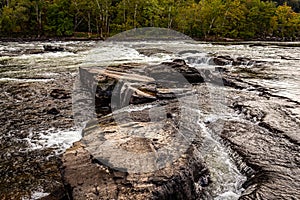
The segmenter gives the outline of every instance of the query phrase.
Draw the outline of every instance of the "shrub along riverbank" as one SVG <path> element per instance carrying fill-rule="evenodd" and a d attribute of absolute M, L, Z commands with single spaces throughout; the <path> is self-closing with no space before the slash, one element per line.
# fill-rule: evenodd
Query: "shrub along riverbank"
<path fill-rule="evenodd" d="M 56 37 L 91 38 L 105 38 L 123 31 L 141 27 L 157 27 L 170 28 L 181 32 L 194 38 L 210 40 L 218 40 L 224 38 L 230 38 L 247 40 L 251 39 L 270 40 L 280 40 L 287 41 L 300 39 L 300 26 L 299 1 L 287 1 L 288 3 L 256 0 L 169 0 L 150 0 L 146 1 L 142 0 L 75 0 L 71 1 L 65 0 L 8 0 L 0 2 L 0 38 L 47 38 Z"/>

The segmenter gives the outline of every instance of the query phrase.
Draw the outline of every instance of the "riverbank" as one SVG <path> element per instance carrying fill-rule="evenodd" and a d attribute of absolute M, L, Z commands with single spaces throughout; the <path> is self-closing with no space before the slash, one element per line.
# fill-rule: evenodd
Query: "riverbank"
<path fill-rule="evenodd" d="M 240 40 L 230 39 L 210 40 L 211 39 L 205 40 L 198 40 L 196 37 L 195 42 L 204 43 L 210 43 L 214 45 L 249 45 L 250 47 L 257 46 L 265 47 L 266 46 L 290 47 L 300 47 L 300 40 L 296 41 L 288 41 L 266 40 L 262 41 L 258 40 Z M 89 41 L 96 41 L 94 42 L 101 41 L 106 41 L 102 38 L 89 38 L 73 37 L 59 38 L 56 37 L 52 38 L 0 38 L 0 42 L 5 42 L 3 43 L 10 42 L 63 42 L 76 41 L 80 42 Z M 132 39 L 133 40 L 127 39 L 125 40 L 134 42 L 139 41 L 146 41 L 144 40 Z M 151 39 L 152 38 L 145 40 L 147 41 L 156 41 L 157 39 L 158 38 Z M 172 41 L 175 39 L 167 39 L 164 41 Z"/>
<path fill-rule="evenodd" d="M 296 42 L 294 43 L 300 42 L 300 38 L 292 38 L 294 39 L 288 38 L 271 37 L 261 38 L 253 38 L 249 39 L 235 38 L 213 37 L 204 38 L 190 37 L 194 40 L 200 42 L 210 42 L 216 44 L 233 44 L 231 45 L 240 44 L 247 44 L 258 43 L 258 41 L 262 44 L 270 45 L 283 43 Z M 43 42 L 48 41 L 104 41 L 110 38 L 110 37 L 106 38 L 100 37 L 96 35 L 94 35 L 90 37 L 86 36 L 82 37 L 78 36 L 60 37 L 6 37 L 0 37 L 0 41 L 3 42 L 24 42 L 39 41 Z M 176 38 L 170 38 L 170 40 L 176 40 Z M 153 40 L 157 40 L 156 36 L 155 38 L 154 36 Z M 88 35 L 88 33 L 83 33 L 84 35 Z M 186 37 L 190 39 L 189 35 Z M 136 40 L 136 38 L 133 39 Z M 151 38 L 148 39 L 151 40 Z M 115 36 L 110 36 L 113 37 Z"/>
<path fill-rule="evenodd" d="M 14 38 L 6 37 L 0 37 L 0 42 L 31 42 L 38 41 L 42 42 L 53 41 L 104 41 L 104 39 L 99 37 L 95 37 L 91 38 L 87 37 L 23 37 L 25 38 L 21 37 Z"/>

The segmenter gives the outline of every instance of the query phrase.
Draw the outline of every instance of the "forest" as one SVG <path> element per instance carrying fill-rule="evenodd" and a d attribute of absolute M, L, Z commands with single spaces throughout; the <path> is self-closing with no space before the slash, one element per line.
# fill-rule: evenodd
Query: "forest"
<path fill-rule="evenodd" d="M 1 0 L 0 5 L 0 37 L 17 37 L 30 38 L 53 37 L 67 37 L 106 38 L 126 30 L 143 27 L 158 27 L 169 28 L 199 39 L 227 38 L 242 39 L 269 39 L 280 38 L 283 40 L 299 40 L 300 36 L 300 0 L 280 1 L 240 0 Z"/>

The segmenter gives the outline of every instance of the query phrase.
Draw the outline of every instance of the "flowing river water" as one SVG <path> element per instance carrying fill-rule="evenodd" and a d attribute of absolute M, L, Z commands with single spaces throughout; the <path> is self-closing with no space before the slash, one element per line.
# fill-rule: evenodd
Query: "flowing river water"
<path fill-rule="evenodd" d="M 55 174 L 54 166 L 60 161 L 55 158 L 60 156 L 72 143 L 81 139 L 81 127 L 76 126 L 72 113 L 70 96 L 72 96 L 73 83 L 79 66 L 105 66 L 118 63 L 136 63 L 157 64 L 179 58 L 183 59 L 190 65 L 200 69 L 211 69 L 216 66 L 210 62 L 213 56 L 229 56 L 235 59 L 241 57 L 253 60 L 262 65 L 258 70 L 264 77 L 257 76 L 251 69 L 255 63 L 244 63 L 240 78 L 254 87 L 258 85 L 267 89 L 273 95 L 282 97 L 299 103 L 300 89 L 300 70 L 299 65 L 300 47 L 285 47 L 274 45 L 265 46 L 248 44 L 224 45 L 190 41 L 167 42 L 159 41 L 149 42 L 141 41 L 119 42 L 68 42 L 18 42 L 0 43 L 0 73 L 1 95 L 0 105 L 2 110 L 1 117 L 1 163 L 0 193 L 6 197 L 18 195 L 25 199 L 36 199 L 49 195 L 50 189 L 46 187 L 49 182 L 54 189 L 59 187 L 52 183 L 59 180 L 55 175 L 45 175 L 45 171 Z M 221 138 L 208 127 L 206 122 L 221 119 L 244 121 L 239 113 L 226 112 L 226 108 L 217 108 L 214 112 L 206 113 L 200 109 L 194 111 L 199 113 L 199 128 L 204 134 L 203 144 L 199 151 L 211 172 L 212 185 L 206 190 L 207 199 L 238 199 L 243 191 L 242 185 L 247 179 L 246 175 L 240 171 L 232 157 L 231 149 L 223 143 Z M 225 98 L 227 89 L 211 88 L 212 99 L 219 96 L 222 102 Z M 49 52 L 44 52 L 43 45 L 49 45 L 63 47 L 65 51 Z M 30 170 L 25 168 L 36 167 L 38 162 L 49 163 L 36 168 L 39 173 L 29 176 Z M 300 117 L 300 107 L 292 108 L 295 117 Z M 226 67 L 234 72 L 241 69 L 228 63 Z M 61 88 L 65 92 L 56 92 Z"/>

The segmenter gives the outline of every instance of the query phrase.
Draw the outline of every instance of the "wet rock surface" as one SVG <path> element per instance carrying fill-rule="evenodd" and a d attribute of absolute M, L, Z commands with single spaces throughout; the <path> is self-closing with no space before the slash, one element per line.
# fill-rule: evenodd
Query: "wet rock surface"
<path fill-rule="evenodd" d="M 230 91 L 227 97 L 228 101 L 232 106 L 228 106 L 240 115 L 240 120 L 233 119 L 229 120 L 222 119 L 209 123 L 208 127 L 216 134 L 221 137 L 224 144 L 232 149 L 232 156 L 235 160 L 239 169 L 247 175 L 248 179 L 243 185 L 246 190 L 242 194 L 241 199 L 297 199 L 300 195 L 298 190 L 300 182 L 299 171 L 299 153 L 300 148 L 299 144 L 300 140 L 299 134 L 300 126 L 300 119 L 296 109 L 299 107 L 299 102 L 292 101 L 287 98 L 270 94 L 267 88 L 257 87 L 258 94 L 252 90 L 248 91 L 244 89 L 235 94 L 235 98 L 231 99 Z M 251 84 L 246 87 L 247 81 L 242 81 L 245 88 L 251 88 Z M 240 82 L 238 78 L 233 82 Z"/>
<path fill-rule="evenodd" d="M 182 60 L 175 60 L 164 64 L 142 68 L 144 78 L 139 79 L 139 84 L 135 85 L 135 90 L 140 90 L 139 86 L 143 87 L 142 91 L 152 96 L 151 101 L 144 100 L 148 97 L 141 92 L 140 101 L 131 100 L 126 103 L 138 106 L 150 102 L 154 105 L 162 101 L 164 106 L 173 105 L 173 99 L 180 99 L 180 96 L 172 95 L 168 98 L 160 98 L 158 90 L 163 90 L 161 83 L 164 79 L 170 81 L 167 76 L 177 77 L 161 66 L 171 67 L 184 76 L 189 83 L 193 83 L 194 95 L 202 95 L 198 100 L 201 106 L 199 111 L 207 114 L 211 113 L 209 93 L 205 92 L 205 83 L 223 87 L 218 87 L 222 94 L 226 95 L 223 103 L 227 111 L 213 120 L 203 120 L 207 129 L 229 149 L 231 156 L 241 172 L 247 176 L 247 181 L 243 184 L 244 190 L 239 199 L 292 199 L 299 196 L 299 140 L 300 123 L 298 114 L 293 112 L 298 109 L 299 103 L 278 95 L 273 95 L 270 90 L 259 85 L 255 85 L 247 81 L 247 76 L 253 77 L 251 73 L 243 74 L 242 69 L 249 69 L 238 62 L 239 67 L 222 70 L 221 85 L 216 74 L 220 69 L 192 71 Z M 120 111 L 117 115 L 111 114 L 105 117 L 99 115 L 100 119 L 92 125 L 88 125 L 85 131 L 86 135 L 80 144 L 80 153 L 72 150 L 64 156 L 65 171 L 64 178 L 67 184 L 71 184 L 73 197 L 79 199 L 86 195 L 92 195 L 94 199 L 100 199 L 99 195 L 104 194 L 104 190 L 93 192 L 92 178 L 87 178 L 87 184 L 77 183 L 79 179 L 73 180 L 76 175 L 70 172 L 81 169 L 83 174 L 87 173 L 84 167 L 76 168 L 77 164 L 71 161 L 82 156 L 90 159 L 79 164 L 78 166 L 93 165 L 93 173 L 104 173 L 102 169 L 112 170 L 118 173 L 111 173 L 111 179 L 121 179 L 111 185 L 109 178 L 102 178 L 96 185 L 104 185 L 108 188 L 105 196 L 129 199 L 128 193 L 138 199 L 145 198 L 154 199 L 158 198 L 157 193 L 152 192 L 156 189 L 157 182 L 151 182 L 152 186 L 146 184 L 150 189 L 146 192 L 140 189 L 145 182 L 129 179 L 135 183 L 129 186 L 134 189 L 130 192 L 120 189 L 129 180 L 124 176 L 115 175 L 125 169 L 118 169 L 118 162 L 126 163 L 126 157 L 113 147 L 104 146 L 100 152 L 94 149 L 101 149 L 103 144 L 110 140 L 118 140 L 118 148 L 131 152 L 152 152 L 160 148 L 156 146 L 159 140 L 154 138 L 138 140 L 132 138 L 134 134 L 156 133 L 155 128 L 151 128 L 148 107 L 143 107 L 137 112 Z M 208 198 L 200 195 L 206 194 L 201 186 L 200 194 L 195 193 L 191 196 L 187 188 L 177 190 L 180 194 L 179 198 Z M 250 69 L 256 78 L 271 79 L 272 74 L 264 74 L 264 67 L 258 65 Z M 98 72 L 98 83 L 93 86 L 98 87 L 112 78 L 109 70 Z M 122 73 L 123 79 L 136 81 L 139 76 L 139 70 Z M 203 134 L 198 127 L 191 128 L 196 136 L 194 143 L 201 144 Z M 210 174 L 208 170 L 207 173 L 199 179 L 192 176 L 192 181 L 206 187 L 211 185 L 205 182 L 205 177 Z M 158 199 L 169 199 L 174 194 L 174 190 L 163 190 L 164 195 Z M 166 85 L 168 89 L 177 88 L 176 82 L 171 81 Z M 181 176 L 182 184 L 190 183 L 191 179 Z M 157 177 L 155 173 L 144 173 L 142 177 Z M 123 133 L 117 129 L 118 125 L 126 127 Z M 176 174 L 184 172 L 186 168 L 180 169 L 172 172 Z M 121 121 L 128 118 L 132 119 L 131 123 L 127 124 Z M 156 77 L 156 69 L 158 78 L 153 80 L 149 76 L 148 71 L 152 72 L 151 77 Z M 239 62 L 248 62 L 248 59 L 238 58 Z M 202 168 L 207 169 L 206 163 L 201 161 Z M 157 171 L 164 173 L 169 168 L 164 168 Z M 172 111 L 165 116 L 174 116 L 174 109 Z M 135 91 L 130 93 L 134 98 L 138 95 Z M 202 145 L 190 145 L 197 149 Z M 113 79 L 114 85 L 121 80 Z M 116 155 L 110 154 L 117 151 L 121 154 Z M 196 124 L 195 118 L 189 124 Z M 166 145 L 170 142 L 164 141 L 161 145 Z M 179 84 L 184 88 L 184 81 Z M 173 169 L 177 169 L 177 164 L 174 164 Z M 189 184 L 189 188 L 193 188 L 193 184 Z M 128 173 L 129 177 L 135 173 Z M 163 185 L 169 181 L 159 183 Z M 103 73 L 106 77 L 103 82 Z M 190 93 L 184 90 L 185 95 Z M 191 100 L 188 105 L 193 105 Z M 172 182 L 173 179 L 165 179 Z M 115 189 L 111 192 L 110 187 Z M 225 57 L 221 59 L 230 60 Z M 196 111 L 199 107 L 194 107 Z M 103 94 L 103 91 L 97 94 Z"/>
<path fill-rule="evenodd" d="M 0 141 L 0 169 L 1 173 L 0 184 L 0 199 L 20 199 L 23 197 L 30 196 L 33 192 L 42 188 L 45 193 L 54 194 L 58 195 L 58 199 L 65 197 L 64 186 L 61 181 L 60 168 L 60 159 L 54 156 L 50 147 L 43 150 L 28 150 L 27 138 L 29 138 L 30 134 L 34 134 L 44 130 L 45 131 L 53 127 L 64 129 L 72 128 L 73 124 L 71 105 L 71 98 L 63 99 L 54 99 L 51 95 L 51 88 L 65 88 L 69 90 L 68 84 L 71 87 L 73 77 L 69 77 L 67 81 L 63 79 L 60 86 L 59 81 L 48 83 L 22 83 L 0 82 L 1 88 L 1 114 L 0 121 L 1 125 L 0 129 L 1 133 Z"/>
<path fill-rule="evenodd" d="M 261 65 L 261 63 L 266 63 L 263 61 L 253 60 L 249 58 L 245 57 L 239 57 L 233 58 L 230 56 L 215 56 L 210 59 L 209 64 L 223 66 L 229 65 L 232 66 L 246 66 Z"/>
<path fill-rule="evenodd" d="M 136 173 L 131 173 L 113 168 L 108 167 L 107 162 L 103 162 L 99 159 L 92 157 L 90 151 L 87 151 L 85 146 L 78 142 L 64 154 L 63 162 L 64 170 L 63 176 L 65 181 L 72 190 L 73 199 L 84 199 L 88 198 L 97 199 L 181 199 L 185 198 L 190 199 L 196 199 L 200 197 L 201 191 L 197 185 L 198 181 L 208 173 L 202 161 L 197 154 L 195 147 L 190 147 L 173 163 L 161 169 L 152 172 Z M 153 141 L 142 138 L 133 138 L 118 148 L 123 148 L 132 153 L 146 153 L 159 151 L 159 145 L 167 145 L 166 141 L 161 140 L 155 145 Z M 112 152 L 116 159 L 120 159 L 122 155 L 116 156 L 116 151 Z M 142 167 L 135 163 L 136 167 Z M 114 129 L 114 126 L 108 129 Z M 111 140 L 117 140 L 115 138 Z"/>
<path fill-rule="evenodd" d="M 1 52 L 0 83 L 1 132 L 0 141 L 0 199 L 73 199 L 101 199 L 105 198 L 134 199 L 200 199 L 227 198 L 216 194 L 231 183 L 226 180 L 218 182 L 216 169 L 224 167 L 225 160 L 209 163 L 216 155 L 202 153 L 209 148 L 206 134 L 210 133 L 212 139 L 222 144 L 240 171 L 247 177 L 247 181 L 241 183 L 244 189 L 240 196 L 226 197 L 230 199 L 299 199 L 299 150 L 300 111 L 298 98 L 279 91 L 291 89 L 284 84 L 280 89 L 281 81 L 291 77 L 289 68 L 297 58 L 297 49 L 284 49 L 296 53 L 288 56 L 273 49 L 268 56 L 275 52 L 275 61 L 271 61 L 244 56 L 225 56 L 229 53 L 211 54 L 209 58 L 176 60 L 152 66 L 138 63 L 130 63 L 107 67 L 102 71 L 83 68 L 80 72 L 83 79 L 76 84 L 85 83 L 85 91 L 72 90 L 78 61 L 71 52 L 80 52 L 81 45 L 53 45 L 64 47 L 68 51 L 44 53 L 43 45 L 38 44 L 38 48 L 20 48 L 14 43 L 15 48 L 7 52 Z M 85 137 L 71 148 L 61 157 L 55 153 L 55 147 L 34 148 L 28 144 L 37 138 L 39 133 L 53 128 L 65 130 L 71 128 L 78 116 L 72 114 L 72 103 L 80 105 L 77 114 L 87 113 L 83 120 L 95 118 L 88 123 L 84 132 Z M 149 172 L 141 173 L 133 173 L 136 168 L 121 169 L 117 160 L 127 160 L 130 164 L 128 154 L 113 155 L 109 152 L 128 152 L 134 155 L 138 152 L 142 155 L 149 154 L 159 156 L 162 149 L 170 148 L 177 143 L 182 144 L 177 159 L 173 151 L 174 162 L 154 171 L 144 168 L 138 168 Z M 131 98 L 126 102 L 116 101 L 113 108 L 110 100 L 114 94 L 113 90 Z M 186 134 L 193 135 L 186 144 L 178 136 L 181 119 Z M 194 69 L 191 64 L 204 61 L 210 67 Z M 70 59 L 63 62 L 59 57 L 47 58 L 60 53 L 66 54 Z M 150 57 L 157 53 L 169 53 L 158 50 L 144 52 Z M 202 51 L 188 50 L 178 54 L 198 53 Z M 184 78 L 185 81 L 170 81 L 170 77 Z M 104 146 L 110 142 L 116 142 L 112 151 L 110 145 Z M 97 147 L 108 150 L 99 152 L 92 149 Z M 297 81 L 297 70 L 293 70 L 293 78 Z M 37 57 L 31 60 L 26 60 L 28 55 Z M 71 94 L 79 97 L 72 102 Z M 83 81 L 92 78 L 98 81 L 87 82 Z M 35 193 L 43 193 L 43 197 L 36 197 Z M 153 164 L 167 164 L 157 160 Z M 211 98 L 212 93 L 221 100 Z M 21 58 L 13 57 L 24 53 Z M 80 95 L 84 97 L 81 102 Z M 11 48 L 7 45 L 3 48 Z M 158 75 L 164 73 L 163 77 Z"/>
<path fill-rule="evenodd" d="M 151 56 L 153 55 L 162 53 L 166 54 L 170 54 L 172 53 L 163 49 L 156 48 L 152 48 L 148 49 L 144 48 L 142 49 L 136 49 L 139 53 L 144 55 L 147 56 Z"/>
<path fill-rule="evenodd" d="M 78 69 L 65 69 L 60 65 L 68 63 L 73 65 L 75 61 L 70 61 L 64 57 L 56 57 L 56 54 L 45 55 L 41 43 L 21 44 L 16 42 L 2 44 L 1 58 L 0 77 L 0 110 L 1 108 L 0 121 L 0 199 L 69 199 L 63 183 L 60 169 L 61 163 L 60 157 L 56 152 L 58 147 L 52 146 L 43 146 L 43 143 L 32 143 L 39 140 L 39 134 L 44 133 L 47 138 L 51 131 L 56 133 L 56 130 L 68 130 L 74 126 L 72 110 L 72 100 L 71 96 L 74 79 L 77 74 L 71 74 Z M 38 54 L 36 55 L 27 55 L 25 54 Z M 70 49 L 72 45 L 68 44 Z"/>
<path fill-rule="evenodd" d="M 80 74 L 80 86 L 77 86 L 82 90 L 87 91 L 89 97 L 94 104 L 96 112 L 99 115 L 107 114 L 111 112 L 111 109 L 118 109 L 130 104 L 141 104 L 156 101 L 156 100 L 173 99 L 185 95 L 191 92 L 189 86 L 192 83 L 203 83 L 205 74 L 198 71 L 198 70 L 187 65 L 184 60 L 178 59 L 171 62 L 166 62 L 153 66 L 148 66 L 135 64 L 131 64 L 131 66 L 124 65 L 118 66 L 112 66 L 105 68 L 80 68 L 79 72 Z M 82 101 L 78 98 L 74 103 Z M 78 110 L 79 115 L 84 110 Z"/>

